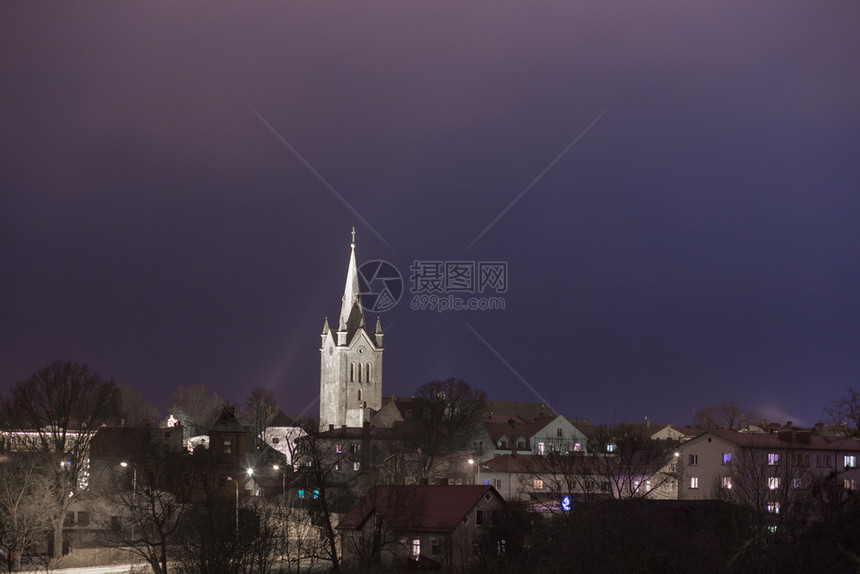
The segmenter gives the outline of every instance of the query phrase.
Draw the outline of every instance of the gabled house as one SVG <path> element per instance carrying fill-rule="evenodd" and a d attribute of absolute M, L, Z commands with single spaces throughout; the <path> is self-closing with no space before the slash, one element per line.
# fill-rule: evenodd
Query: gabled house
<path fill-rule="evenodd" d="M 410 561 L 426 567 L 459 570 L 466 568 L 474 558 L 480 538 L 506 505 L 495 489 L 489 486 L 388 486 L 376 485 L 337 525 L 342 537 L 342 554 L 345 565 L 350 568 L 365 569 L 376 563 L 386 567 L 405 567 Z"/>
<path fill-rule="evenodd" d="M 524 455 L 540 455 L 556 452 L 563 453 L 586 452 L 588 438 L 566 418 L 560 415 L 543 417 L 529 421 L 524 419 L 511 417 L 503 421 L 499 421 L 494 417 L 483 423 L 483 429 L 476 438 L 474 443 L 477 460 L 485 461 L 500 455 L 509 454 L 514 451 Z"/>

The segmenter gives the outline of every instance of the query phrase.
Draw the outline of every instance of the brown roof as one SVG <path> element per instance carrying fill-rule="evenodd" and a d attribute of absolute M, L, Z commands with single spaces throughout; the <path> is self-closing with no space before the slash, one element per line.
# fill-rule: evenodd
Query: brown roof
<path fill-rule="evenodd" d="M 491 417 L 509 417 L 520 418 L 524 420 L 531 420 L 551 416 L 555 416 L 553 411 L 549 406 L 544 403 L 534 402 L 491 401 L 490 401 L 486 401 L 486 410 Z"/>
<path fill-rule="evenodd" d="M 340 522 L 336 528 L 344 530 L 355 530 L 360 528 L 370 516 L 377 514 L 383 518 L 394 531 L 452 532 L 463 518 L 488 494 L 501 499 L 492 486 L 477 485 L 455 486 L 390 486 L 378 485 L 373 487 L 357 506 L 352 509 Z"/>
<path fill-rule="evenodd" d="M 808 431 L 797 432 L 793 431 L 785 431 L 778 434 L 744 433 L 726 429 L 716 429 L 708 432 L 712 435 L 745 448 L 763 448 L 844 451 L 860 451 L 860 440 L 856 439 L 840 437 L 815 435 Z"/>

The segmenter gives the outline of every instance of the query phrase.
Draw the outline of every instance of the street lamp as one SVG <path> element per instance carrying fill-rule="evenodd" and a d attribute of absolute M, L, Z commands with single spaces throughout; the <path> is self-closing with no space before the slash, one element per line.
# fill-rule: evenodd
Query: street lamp
<path fill-rule="evenodd" d="M 282 478 L 282 497 L 284 496 L 285 492 L 285 472 L 283 472 L 282 474 L 281 472 Z M 276 464 L 274 464 L 272 468 L 277 472 L 281 471 L 280 470 L 280 466 Z"/>
<path fill-rule="evenodd" d="M 236 541 L 239 537 L 239 487 L 238 482 L 231 477 L 227 476 L 227 481 L 232 481 L 235 487 L 235 531 Z"/>
<path fill-rule="evenodd" d="M 135 520 L 134 515 L 135 507 L 136 485 L 136 467 L 132 466 L 133 474 L 133 489 L 131 503 L 132 514 L 131 535 L 131 542 L 133 545 L 134 539 L 134 526 Z M 126 468 L 129 466 L 127 462 L 123 461 L 120 464 L 122 468 Z"/>

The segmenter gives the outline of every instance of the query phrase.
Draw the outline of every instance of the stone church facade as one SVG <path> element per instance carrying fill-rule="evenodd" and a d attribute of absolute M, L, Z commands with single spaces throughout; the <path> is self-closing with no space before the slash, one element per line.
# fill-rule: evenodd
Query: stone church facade
<path fill-rule="evenodd" d="M 365 421 L 370 421 L 370 415 L 382 407 L 382 377 L 383 335 L 380 321 L 377 316 L 375 331 L 371 334 L 366 328 L 364 312 L 361 302 L 359 277 L 355 252 L 354 229 L 344 293 L 336 331 L 332 330 L 326 317 L 321 337 L 320 358 L 321 363 L 320 388 L 320 431 L 343 427 L 361 427 Z"/>

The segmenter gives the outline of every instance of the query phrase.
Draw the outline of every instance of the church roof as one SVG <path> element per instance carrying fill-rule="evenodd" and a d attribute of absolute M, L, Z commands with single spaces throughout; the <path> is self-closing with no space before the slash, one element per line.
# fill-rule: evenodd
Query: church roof
<path fill-rule="evenodd" d="M 353 227 L 353 240 L 351 243 L 351 249 L 346 281 L 339 320 L 338 331 L 347 331 L 347 343 L 351 340 L 356 331 L 365 327 L 365 321 L 362 307 L 360 294 L 361 290 L 359 282 L 355 253 L 355 244 L 354 240 L 355 232 Z"/>

